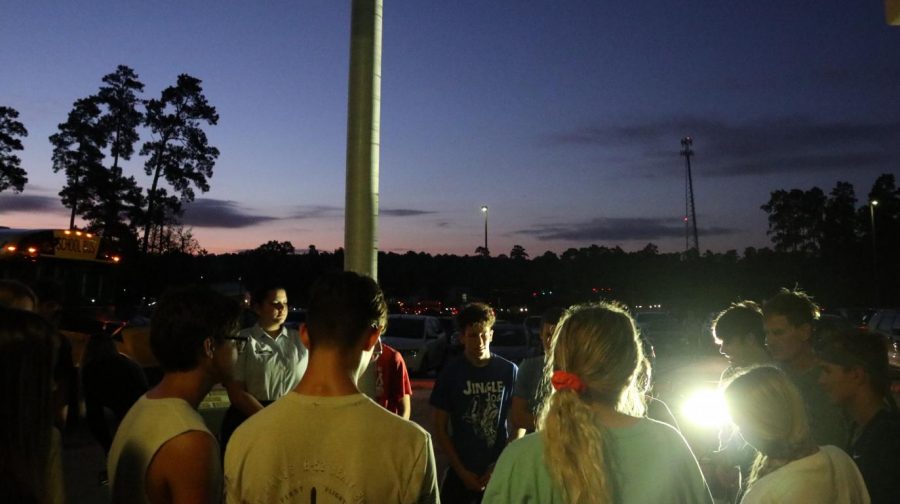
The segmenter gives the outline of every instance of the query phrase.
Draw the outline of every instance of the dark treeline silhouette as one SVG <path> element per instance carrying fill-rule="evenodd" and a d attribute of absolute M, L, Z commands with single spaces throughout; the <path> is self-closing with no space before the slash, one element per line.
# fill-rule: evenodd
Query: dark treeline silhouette
<path fill-rule="evenodd" d="M 832 274 L 837 270 L 827 257 L 811 257 L 803 253 L 747 248 L 741 256 L 736 252 L 695 254 L 659 253 L 651 246 L 637 252 L 594 245 L 578 249 L 570 249 L 558 256 L 550 251 L 531 260 L 514 260 L 506 257 L 452 256 L 410 252 L 403 254 L 379 253 L 379 281 L 389 297 L 407 301 L 438 300 L 450 305 L 460 304 L 464 293 L 468 300 L 482 299 L 500 306 L 529 306 L 534 314 L 545 306 L 605 298 L 620 300 L 633 306 L 659 304 L 665 309 L 689 315 L 703 316 L 737 299 L 765 299 L 782 286 L 798 284 L 813 294 L 826 308 L 870 306 L 874 303 L 870 267 L 865 260 L 842 265 L 839 274 Z M 239 284 L 246 287 L 265 279 L 276 277 L 284 280 L 293 304 L 304 306 L 309 286 L 321 273 L 342 269 L 343 251 L 298 254 L 250 253 L 197 256 L 176 253 L 148 257 L 140 271 L 144 292 L 154 296 L 170 285 L 192 282 Z M 897 290 L 886 290 L 891 296 L 882 300 L 882 304 L 898 304 Z M 884 279 L 885 285 L 898 283 L 896 276 Z"/>
<path fill-rule="evenodd" d="M 741 252 L 661 253 L 652 242 L 638 252 L 597 245 L 568 249 L 560 255 L 551 252 L 530 256 L 522 246 L 515 245 L 508 256 L 461 256 L 410 252 L 379 254 L 379 281 L 388 297 L 404 301 L 437 300 L 452 306 L 479 298 L 501 307 L 528 306 L 533 314 L 544 307 L 604 298 L 619 300 L 633 306 L 659 304 L 666 310 L 700 317 L 738 299 L 765 299 L 780 287 L 798 285 L 814 295 L 825 308 L 900 305 L 900 270 L 895 255 L 900 248 L 900 194 L 893 175 L 885 174 L 877 178 L 866 200 L 858 206 L 852 185 L 840 181 L 829 195 L 817 188 L 773 191 L 770 201 L 761 208 L 769 214 L 769 231 L 774 248 L 746 248 Z M 144 294 L 155 296 L 169 285 L 190 282 L 228 283 L 247 287 L 260 280 L 274 277 L 284 282 L 294 303 L 303 306 L 310 283 L 322 273 L 342 269 L 343 251 L 323 252 L 310 245 L 308 250 L 296 250 L 290 242 L 272 240 L 249 252 L 217 255 L 193 255 L 177 252 L 147 256 L 140 261 L 140 268 L 129 272 L 131 285 L 140 285 Z M 879 201 L 871 211 L 869 201 Z"/>

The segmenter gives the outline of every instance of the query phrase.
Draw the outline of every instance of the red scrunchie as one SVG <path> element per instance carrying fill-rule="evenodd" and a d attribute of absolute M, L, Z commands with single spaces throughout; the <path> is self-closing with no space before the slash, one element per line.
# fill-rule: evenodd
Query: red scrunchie
<path fill-rule="evenodd" d="M 574 390 L 576 393 L 580 393 L 585 390 L 586 386 L 582 380 L 576 375 L 565 371 L 558 370 L 553 373 L 551 379 L 551 383 L 554 389 L 558 391 L 568 389 Z"/>

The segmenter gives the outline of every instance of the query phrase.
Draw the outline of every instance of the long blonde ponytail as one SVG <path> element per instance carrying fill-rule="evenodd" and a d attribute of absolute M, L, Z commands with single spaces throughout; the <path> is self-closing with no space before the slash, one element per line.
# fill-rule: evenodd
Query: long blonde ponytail
<path fill-rule="evenodd" d="M 619 306 L 605 303 L 572 307 L 562 317 L 553 338 L 545 370 L 545 377 L 556 371 L 563 371 L 577 376 L 585 387 L 581 392 L 571 389 L 563 389 L 552 392 L 540 415 L 539 427 L 545 442 L 545 463 L 552 478 L 570 504 L 613 502 L 615 497 L 608 470 L 608 462 L 604 444 L 605 430 L 596 419 L 594 408 L 597 404 L 603 404 L 627 413 L 642 410 L 641 404 L 631 404 L 642 397 L 637 384 L 640 364 L 644 357 L 637 336 L 632 318 Z"/>

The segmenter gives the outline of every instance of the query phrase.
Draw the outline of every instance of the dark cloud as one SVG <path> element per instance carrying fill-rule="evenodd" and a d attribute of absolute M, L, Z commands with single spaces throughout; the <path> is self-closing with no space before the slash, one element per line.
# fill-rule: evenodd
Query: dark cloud
<path fill-rule="evenodd" d="M 343 208 L 334 206 L 322 205 L 303 205 L 296 207 L 295 211 L 290 216 L 291 218 L 300 219 L 322 218 L 339 217 L 343 216 Z"/>
<path fill-rule="evenodd" d="M 59 197 L 39 196 L 35 195 L 15 194 L 8 194 L 6 195 L 0 195 L 0 211 L 5 212 L 17 212 L 26 211 L 33 212 L 56 211 L 63 210 Z"/>
<path fill-rule="evenodd" d="M 383 208 L 378 212 L 382 215 L 386 216 L 401 217 L 414 216 L 427 215 L 437 213 L 433 211 L 418 210 L 412 209 L 389 209 Z"/>
<path fill-rule="evenodd" d="M 185 205 L 183 223 L 188 226 L 214 228 L 243 228 L 278 219 L 278 217 L 259 215 L 255 215 L 246 211 L 237 203 L 233 201 L 201 198 Z"/>
<path fill-rule="evenodd" d="M 561 240 L 578 241 L 611 241 L 654 240 L 684 237 L 685 229 L 682 221 L 675 219 L 647 218 L 604 218 L 578 223 L 541 225 L 516 232 L 531 236 L 543 241 Z M 698 229 L 699 234 L 706 236 L 725 235 L 732 234 L 738 230 L 716 227 Z"/>
<path fill-rule="evenodd" d="M 695 157 L 697 174 L 710 176 L 731 176 L 794 172 L 816 172 L 866 170 L 891 171 L 900 157 L 900 122 L 827 122 L 799 117 L 775 118 L 744 122 L 735 122 L 684 117 L 665 120 L 612 126 L 592 126 L 552 135 L 546 140 L 553 146 L 599 147 L 607 150 L 638 149 L 636 160 L 621 165 L 637 176 L 681 176 L 677 170 L 658 170 L 661 162 L 670 163 L 680 152 L 680 139 L 686 135 L 693 136 Z"/>

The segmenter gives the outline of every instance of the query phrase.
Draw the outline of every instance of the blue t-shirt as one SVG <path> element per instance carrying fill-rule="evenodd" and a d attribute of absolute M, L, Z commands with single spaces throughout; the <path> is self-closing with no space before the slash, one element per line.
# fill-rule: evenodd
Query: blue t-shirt
<path fill-rule="evenodd" d="M 474 367 L 464 356 L 460 356 L 445 367 L 436 380 L 430 399 L 431 405 L 447 412 L 449 416 L 452 442 L 464 466 L 477 474 L 482 474 L 496 461 L 506 444 L 508 433 L 506 424 L 517 372 L 516 364 L 493 354 L 485 367 Z"/>

